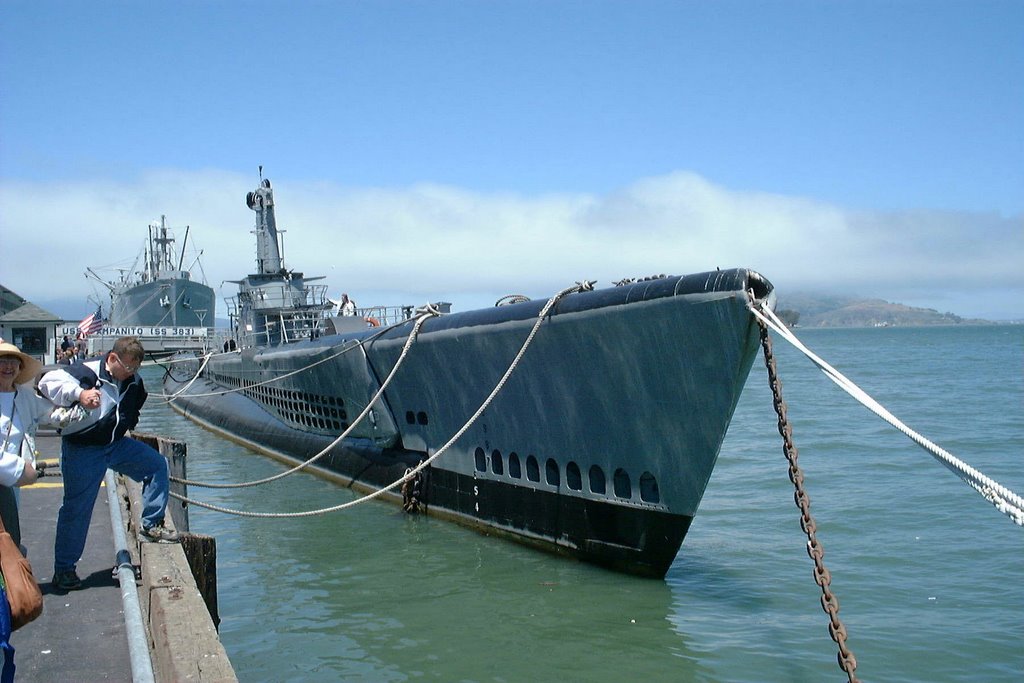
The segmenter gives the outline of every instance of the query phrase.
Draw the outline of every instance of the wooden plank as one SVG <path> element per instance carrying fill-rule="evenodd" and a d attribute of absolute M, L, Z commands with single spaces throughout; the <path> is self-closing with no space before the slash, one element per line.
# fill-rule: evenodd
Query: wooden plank
<path fill-rule="evenodd" d="M 217 571 L 216 564 L 217 558 L 216 539 L 211 536 L 196 534 L 183 534 L 181 540 L 181 545 L 198 589 L 206 605 L 213 624 L 218 629 L 220 622 L 217 597 Z"/>
<path fill-rule="evenodd" d="M 148 630 L 155 678 L 159 682 L 195 681 L 217 683 L 230 683 L 238 680 L 218 635 L 212 614 L 216 614 L 216 600 L 215 543 L 211 537 L 201 537 L 193 544 L 203 549 L 199 564 L 205 565 L 201 582 L 211 586 L 213 612 L 200 590 L 184 547 L 193 545 L 190 539 L 178 544 L 163 544 L 143 542 L 138 539 L 139 512 L 142 508 L 140 484 L 125 477 L 118 477 L 119 485 L 126 487 L 130 508 L 129 540 L 139 554 L 142 573 L 140 600 Z M 173 520 L 165 520 L 166 526 L 173 527 Z M 193 536 L 182 533 L 182 538 L 189 539 Z"/>

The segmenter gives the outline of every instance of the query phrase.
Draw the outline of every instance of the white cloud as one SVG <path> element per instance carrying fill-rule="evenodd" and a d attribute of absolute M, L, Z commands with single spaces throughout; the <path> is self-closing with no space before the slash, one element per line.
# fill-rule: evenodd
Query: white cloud
<path fill-rule="evenodd" d="M 332 294 L 346 290 L 363 305 L 452 300 L 458 310 L 491 303 L 502 294 L 519 293 L 542 298 L 579 279 L 596 279 L 605 284 L 620 278 L 741 266 L 755 268 L 772 280 L 780 291 L 821 290 L 876 297 L 973 316 L 1023 318 L 1024 229 L 1021 216 L 930 211 L 898 212 L 852 211 L 805 198 L 729 190 L 690 172 L 642 179 L 607 195 L 557 194 L 532 196 L 476 192 L 428 183 L 405 188 L 368 188 L 274 178 L 279 228 L 285 229 L 285 264 L 308 275 L 326 275 Z M 58 184 L 8 182 L 0 186 L 0 228 L 3 259 L 0 282 L 32 300 L 81 295 L 92 293 L 83 275 L 85 268 L 132 263 L 144 240 L 146 224 L 165 214 L 180 236 L 185 225 L 191 226 L 191 239 L 204 250 L 202 261 L 210 285 L 242 277 L 254 268 L 253 215 L 243 200 L 259 179 L 216 170 L 189 173 L 156 169 L 131 184 L 100 180 Z M 233 293 L 229 283 L 220 292 Z"/>

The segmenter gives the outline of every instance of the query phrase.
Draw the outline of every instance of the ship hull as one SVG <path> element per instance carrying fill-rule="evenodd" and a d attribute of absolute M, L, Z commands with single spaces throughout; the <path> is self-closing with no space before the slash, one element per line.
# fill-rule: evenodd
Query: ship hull
<path fill-rule="evenodd" d="M 112 294 L 109 324 L 114 327 L 131 326 L 164 327 L 213 327 L 214 322 L 215 296 L 214 290 L 208 286 L 188 279 L 165 278 L 115 290 Z"/>
<path fill-rule="evenodd" d="M 735 270 L 655 280 L 568 296 L 557 303 L 495 400 L 450 448 L 423 471 L 416 500 L 426 512 L 528 544 L 629 573 L 661 578 L 674 560 L 699 505 L 758 346 L 757 325 L 748 309 L 748 288 L 766 297 L 771 287 L 755 273 Z M 272 456 L 302 462 L 329 445 L 365 407 L 398 361 L 412 322 L 380 333 L 362 332 L 328 336 L 288 345 L 213 356 L 195 381 L 183 365 L 173 365 L 165 380 L 165 391 L 178 394 L 171 407 L 209 428 Z M 317 466 L 326 474 L 363 491 L 382 489 L 441 448 L 477 411 L 523 344 L 544 302 L 524 303 L 428 319 L 379 404 Z M 403 503 L 402 493 L 391 492 L 390 499 Z"/>
<path fill-rule="evenodd" d="M 214 327 L 216 294 L 209 286 L 184 278 L 161 278 L 150 282 L 114 289 L 111 293 L 111 314 L 101 333 L 92 340 L 92 352 L 108 351 L 119 336 L 138 337 L 150 358 L 162 358 L 181 351 L 202 351 L 208 347 Z"/>

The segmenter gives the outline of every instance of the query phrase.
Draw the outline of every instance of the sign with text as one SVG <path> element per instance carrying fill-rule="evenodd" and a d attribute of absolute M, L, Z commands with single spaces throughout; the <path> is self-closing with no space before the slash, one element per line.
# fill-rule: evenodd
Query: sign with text
<path fill-rule="evenodd" d="M 104 326 L 100 331 L 89 336 L 117 337 L 130 336 L 141 337 L 176 338 L 207 337 L 210 329 L 205 327 L 173 326 L 168 327 L 152 326 Z M 60 331 L 60 335 L 76 336 L 80 331 L 77 326 L 65 326 Z"/>

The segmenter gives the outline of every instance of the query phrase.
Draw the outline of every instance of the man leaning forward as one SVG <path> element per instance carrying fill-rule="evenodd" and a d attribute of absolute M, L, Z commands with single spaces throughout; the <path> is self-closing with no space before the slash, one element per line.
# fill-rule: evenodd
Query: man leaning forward
<path fill-rule="evenodd" d="M 168 468 L 166 459 L 155 449 L 125 434 L 137 425 L 140 411 L 147 397 L 143 382 L 137 373 L 145 354 L 141 343 L 135 337 L 122 337 L 116 341 L 111 351 L 100 358 L 82 362 L 46 373 L 39 382 L 39 391 L 57 406 L 70 407 L 76 404 L 89 413 L 82 419 L 71 423 L 62 429 L 61 469 L 64 482 L 63 502 L 58 514 L 55 543 L 53 586 L 59 590 L 75 590 L 83 587 L 75 569 L 84 549 L 96 497 L 107 468 L 143 483 L 142 535 L 145 541 L 172 543 L 178 540 L 177 534 L 163 525 L 168 498 Z"/>

